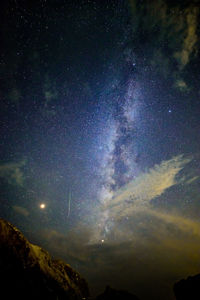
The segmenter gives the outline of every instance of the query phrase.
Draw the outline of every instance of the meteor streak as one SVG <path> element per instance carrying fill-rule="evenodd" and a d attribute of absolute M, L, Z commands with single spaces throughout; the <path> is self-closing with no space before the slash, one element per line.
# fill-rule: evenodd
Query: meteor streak
<path fill-rule="evenodd" d="M 71 190 L 69 190 L 68 197 L 68 209 L 67 218 L 69 218 L 71 209 L 71 199 L 72 195 Z"/>

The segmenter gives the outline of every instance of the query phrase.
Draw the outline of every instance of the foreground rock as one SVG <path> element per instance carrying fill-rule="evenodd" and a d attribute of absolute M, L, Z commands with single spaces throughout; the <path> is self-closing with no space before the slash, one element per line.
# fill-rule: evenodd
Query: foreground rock
<path fill-rule="evenodd" d="M 5 293 L 4 299 L 48 299 L 57 300 L 66 299 L 72 300 L 85 299 L 88 297 L 89 293 L 88 287 L 86 281 L 75 271 L 67 264 L 60 260 L 53 260 L 48 252 L 39 247 L 28 242 L 28 241 L 17 228 L 0 218 L 0 277 L 1 295 Z"/>
<path fill-rule="evenodd" d="M 174 293 L 177 300 L 193 300 L 200 299 L 200 274 L 197 275 L 188 277 L 187 279 L 184 279 L 174 284 Z"/>
<path fill-rule="evenodd" d="M 97 296 L 96 300 L 138 300 L 138 298 L 134 295 L 126 291 L 120 290 L 116 290 L 108 286 L 107 286 L 105 290 L 101 295 Z"/>

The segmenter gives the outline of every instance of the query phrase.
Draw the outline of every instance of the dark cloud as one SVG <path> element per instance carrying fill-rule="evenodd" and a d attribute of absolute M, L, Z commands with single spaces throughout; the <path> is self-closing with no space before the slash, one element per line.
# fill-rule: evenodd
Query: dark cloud
<path fill-rule="evenodd" d="M 140 43 L 141 47 L 141 54 L 143 54 L 145 58 L 147 66 L 152 66 L 155 72 L 156 70 L 167 78 L 170 77 L 174 82 L 175 86 L 183 90 L 187 90 L 187 84 L 182 76 L 185 68 L 190 62 L 196 58 L 199 51 L 198 38 L 198 31 L 199 5 L 198 1 L 183 1 L 183 3 L 165 1 L 163 0 L 150 2 L 146 1 L 129 0 L 132 13 L 133 46 L 137 43 L 137 50 Z"/>

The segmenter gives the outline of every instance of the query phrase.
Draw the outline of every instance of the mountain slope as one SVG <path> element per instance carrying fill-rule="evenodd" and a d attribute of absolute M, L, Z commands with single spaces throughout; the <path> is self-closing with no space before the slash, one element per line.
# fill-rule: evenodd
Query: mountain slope
<path fill-rule="evenodd" d="M 0 274 L 1 292 L 6 294 L 5 300 L 18 297 L 21 299 L 56 299 L 54 300 L 67 299 L 71 300 L 88 298 L 89 293 L 88 286 L 85 280 L 67 264 L 60 260 L 53 260 L 48 252 L 38 246 L 31 244 L 23 235 L 19 230 L 5 220 L 0 219 Z"/>

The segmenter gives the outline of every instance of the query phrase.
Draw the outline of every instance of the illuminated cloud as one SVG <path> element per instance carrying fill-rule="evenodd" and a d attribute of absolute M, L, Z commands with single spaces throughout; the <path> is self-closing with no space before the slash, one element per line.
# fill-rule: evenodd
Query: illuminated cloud
<path fill-rule="evenodd" d="M 197 45 L 198 39 L 197 32 L 198 22 L 199 12 L 199 8 L 197 7 L 188 7 L 184 12 L 179 18 L 180 19 L 182 24 L 186 23 L 186 28 L 184 32 L 185 36 L 182 42 L 182 49 L 178 52 L 175 53 L 175 57 L 176 57 L 180 64 L 181 69 L 182 68 L 187 65 L 190 59 L 191 58 L 189 57 L 197 51 Z"/>
<path fill-rule="evenodd" d="M 193 2 L 185 1 L 183 5 L 178 2 L 173 4 L 167 1 L 162 0 L 149 2 L 145 0 L 141 3 L 135 0 L 129 0 L 130 8 L 132 12 L 133 20 L 133 37 L 140 41 L 140 36 L 144 39 L 143 35 L 145 34 L 146 40 L 151 40 L 151 44 L 147 48 L 146 53 L 149 58 L 150 64 L 165 77 L 173 78 L 175 82 L 175 86 L 181 90 L 185 91 L 188 87 L 181 77 L 181 73 L 186 66 L 190 63 L 190 61 L 196 57 L 199 50 L 198 41 L 198 24 L 200 8 L 198 4 Z M 174 64 L 175 60 L 177 63 L 177 68 Z M 178 77 L 180 80 L 176 81 Z"/>
<path fill-rule="evenodd" d="M 29 216 L 29 212 L 26 208 L 19 206 L 14 206 L 12 207 L 15 212 L 19 214 L 25 216 L 23 217 L 28 217 Z"/>
<path fill-rule="evenodd" d="M 162 161 L 159 165 L 156 165 L 147 172 L 142 174 L 119 190 L 115 194 L 111 199 L 106 199 L 98 210 L 96 218 L 96 223 L 93 229 L 89 243 L 92 244 L 99 243 L 103 238 L 109 243 L 115 241 L 113 240 L 120 242 L 133 240 L 137 238 L 138 234 L 144 231 L 148 235 L 155 237 L 155 232 L 157 232 L 157 226 L 172 226 L 174 230 L 189 235 L 200 236 L 198 232 L 200 232 L 200 224 L 196 221 L 182 215 L 175 203 L 175 205 L 171 211 L 168 209 L 167 211 L 159 206 L 160 197 L 170 188 L 179 184 L 193 184 L 199 177 L 192 174 L 186 176 L 185 170 L 181 172 L 192 159 L 180 155 L 166 161 Z M 155 198 L 157 204 L 155 206 Z M 165 232 L 167 234 L 167 228 Z"/>
<path fill-rule="evenodd" d="M 179 155 L 167 161 L 164 161 L 150 169 L 149 172 L 142 174 L 118 191 L 111 200 L 108 199 L 105 203 L 105 210 L 108 209 L 110 216 L 119 218 L 120 217 L 127 216 L 133 213 L 136 209 L 140 209 L 145 206 L 150 205 L 151 201 L 157 197 L 162 195 L 166 190 L 177 184 L 182 181 L 177 176 L 179 173 L 191 159 L 185 158 L 181 155 Z"/>
<path fill-rule="evenodd" d="M 51 230 L 42 230 L 39 234 L 42 238 L 42 240 L 47 241 L 49 246 L 51 250 L 55 255 L 59 255 L 67 257 L 69 262 L 78 262 L 76 261 L 82 262 L 87 261 L 90 259 L 90 255 L 88 251 L 88 246 L 87 246 L 89 239 L 90 241 L 91 230 L 86 224 L 82 223 L 77 225 L 73 228 L 73 230 L 68 231 L 66 235 L 58 231 L 53 229 Z"/>
<path fill-rule="evenodd" d="M 190 184 L 194 182 L 198 179 L 199 179 L 199 176 L 195 176 L 191 178 L 186 181 L 187 184 Z"/>
<path fill-rule="evenodd" d="M 186 83 L 183 79 L 178 79 L 174 84 L 175 88 L 176 87 L 181 91 L 189 91 L 189 89 Z"/>
<path fill-rule="evenodd" d="M 146 213 L 155 217 L 162 220 L 162 222 L 174 224 L 180 231 L 184 232 L 185 235 L 194 236 L 199 238 L 200 236 L 200 222 L 196 221 L 198 220 L 193 220 L 177 214 L 178 213 L 166 213 L 162 211 L 158 210 L 147 209 Z"/>
<path fill-rule="evenodd" d="M 150 218 L 154 224 L 155 219 L 162 219 L 163 222 L 167 223 L 171 223 L 184 230 L 191 227 L 192 231 L 195 225 L 191 222 L 184 219 L 184 217 L 178 217 L 178 213 L 171 213 L 159 210 L 159 206 L 154 204 L 154 200 L 157 199 L 157 203 L 159 203 L 159 197 L 163 195 L 167 190 L 179 184 L 183 184 L 184 183 L 189 184 L 198 179 L 198 177 L 190 176 L 184 177 L 182 171 L 189 162 L 192 160 L 182 155 L 178 155 L 169 160 L 164 161 L 150 169 L 147 173 L 142 173 L 132 181 L 125 185 L 114 194 L 112 198 L 105 199 L 97 209 L 96 214 L 96 223 L 94 227 L 90 242 L 91 244 L 100 242 L 105 236 L 112 240 L 112 236 L 115 236 L 117 240 L 125 241 L 134 238 L 137 230 L 140 230 L 141 226 L 140 225 L 149 227 L 150 226 L 143 221 Z M 130 226 L 125 229 L 121 223 L 124 219 Z M 134 220 L 133 224 L 129 224 L 129 220 Z M 134 234 L 129 228 L 134 228 L 135 229 Z"/>
<path fill-rule="evenodd" d="M 23 186 L 24 180 L 24 175 L 22 169 L 26 162 L 24 161 L 26 160 L 23 160 L 19 162 L 11 162 L 5 163 L 0 165 L 0 176 L 1 178 L 5 178 L 10 184 L 14 184 L 16 185 Z"/>

